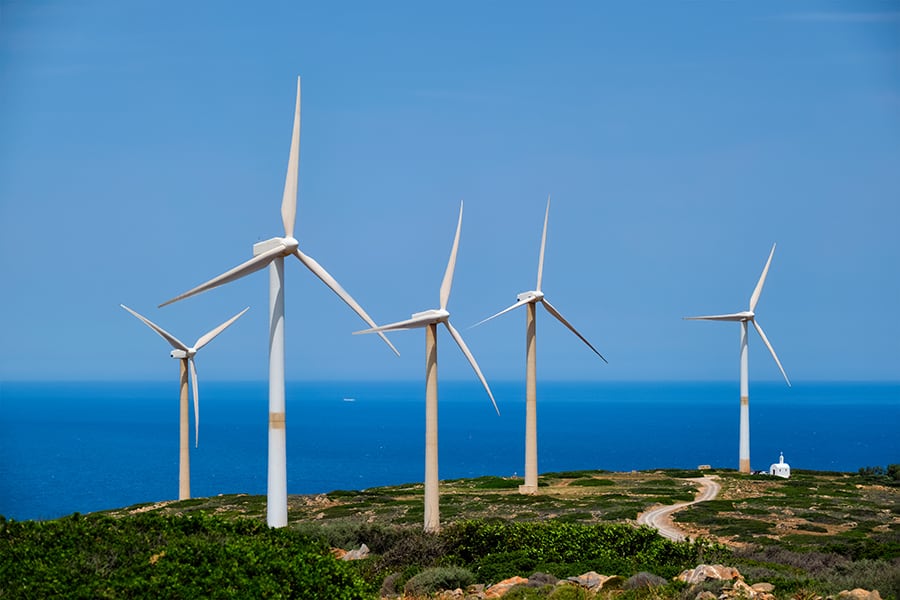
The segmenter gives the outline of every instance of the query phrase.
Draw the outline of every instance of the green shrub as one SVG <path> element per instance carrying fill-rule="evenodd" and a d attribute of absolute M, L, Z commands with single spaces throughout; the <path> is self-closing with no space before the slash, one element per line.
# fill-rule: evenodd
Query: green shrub
<path fill-rule="evenodd" d="M 605 570 L 618 574 L 632 573 L 642 569 L 655 571 L 665 576 L 674 576 L 681 570 L 694 567 L 704 554 L 719 556 L 726 552 L 723 547 L 705 542 L 674 542 L 660 537 L 655 530 L 646 527 L 636 528 L 627 524 L 593 524 L 568 523 L 553 520 L 541 522 L 508 522 L 467 521 L 453 524 L 442 534 L 461 563 L 469 565 L 481 577 L 491 576 L 485 583 L 539 569 L 561 577 L 581 573 L 559 572 L 548 566 L 557 565 L 567 568 L 589 566 L 585 570 Z"/>
<path fill-rule="evenodd" d="M 643 509 L 643 505 L 633 505 L 630 507 L 625 506 L 615 509 L 611 509 L 603 510 L 602 514 L 605 519 L 610 521 L 631 519 L 632 520 L 636 520 L 638 515 Z"/>
<path fill-rule="evenodd" d="M 559 522 L 571 522 L 590 521 L 593 519 L 593 515 L 588 512 L 570 512 L 559 516 L 555 518 Z"/>
<path fill-rule="evenodd" d="M 585 478 L 581 479 L 577 479 L 569 483 L 570 486 L 593 487 L 599 487 L 614 486 L 615 482 L 611 480 L 606 479 Z"/>
<path fill-rule="evenodd" d="M 894 482 L 900 482 L 900 464 L 890 464 L 887 466 L 886 473 L 887 477 Z"/>
<path fill-rule="evenodd" d="M 409 529 L 391 525 L 385 525 L 374 523 L 357 523 L 335 522 L 313 523 L 307 522 L 292 526 L 297 532 L 311 538 L 316 539 L 329 546 L 351 550 L 365 543 L 373 554 L 381 554 L 392 548 L 401 540 L 411 535 Z"/>
<path fill-rule="evenodd" d="M 575 479 L 587 477 L 596 474 L 610 473 L 606 470 L 586 470 L 584 471 L 570 471 L 552 472 L 543 474 L 542 477 L 561 479 Z"/>
<path fill-rule="evenodd" d="M 487 584 L 491 584 L 517 575 L 532 572 L 536 569 L 538 561 L 529 550 L 513 550 L 515 551 L 490 553 L 472 562 L 472 567 L 479 581 Z"/>
<path fill-rule="evenodd" d="M 494 489 L 518 489 L 518 487 L 523 481 L 519 479 L 510 479 L 493 476 L 485 476 L 470 480 L 472 482 L 475 489 L 493 490 Z"/>
<path fill-rule="evenodd" d="M 200 513 L 185 518 L 144 514 L 118 519 L 101 516 L 82 517 L 76 514 L 56 521 L 38 522 L 0 521 L 0 578 L 3 582 L 3 595 L 10 597 L 246 597 L 321 598 L 350 599 L 370 597 L 369 588 L 349 565 L 333 558 L 324 544 L 289 529 L 272 529 L 257 521 L 221 519 Z"/>
<path fill-rule="evenodd" d="M 504 600 L 546 600 L 555 588 L 551 585 L 545 585 L 537 587 L 526 585 L 518 585 L 509 589 L 503 597 Z"/>
<path fill-rule="evenodd" d="M 471 571 L 460 567 L 438 567 L 427 569 L 409 579 L 404 586 L 404 592 L 408 595 L 424 595 L 443 590 L 453 590 L 457 588 L 465 588 L 475 582 L 475 578 Z"/>
<path fill-rule="evenodd" d="M 623 583 L 623 589 L 627 590 L 631 590 L 643 588 L 649 588 L 662 586 L 667 584 L 668 580 L 653 574 L 645 571 L 642 571 L 630 577 Z"/>
<path fill-rule="evenodd" d="M 590 600 L 593 596 L 588 590 L 576 585 L 561 585 L 554 588 L 554 589 L 547 598 L 550 600 Z"/>
<path fill-rule="evenodd" d="M 403 590 L 399 585 L 402 579 L 402 574 L 398 572 L 393 572 L 385 577 L 382 582 L 379 592 L 379 596 L 384 597 L 398 594 Z"/>

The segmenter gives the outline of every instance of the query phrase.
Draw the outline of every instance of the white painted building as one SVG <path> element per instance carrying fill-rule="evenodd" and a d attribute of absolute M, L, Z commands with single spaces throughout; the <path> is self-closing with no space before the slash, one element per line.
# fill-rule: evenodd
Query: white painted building
<path fill-rule="evenodd" d="M 786 478 L 790 478 L 790 465 L 784 462 L 784 457 L 782 452 L 780 455 L 779 462 L 775 463 L 770 466 L 769 474 L 775 476 Z"/>

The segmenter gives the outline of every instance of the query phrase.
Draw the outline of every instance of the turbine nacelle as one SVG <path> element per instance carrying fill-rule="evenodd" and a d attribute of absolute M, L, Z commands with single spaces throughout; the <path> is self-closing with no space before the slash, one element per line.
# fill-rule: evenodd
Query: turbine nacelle
<path fill-rule="evenodd" d="M 282 256 L 288 256 L 295 253 L 299 247 L 299 241 L 291 235 L 286 237 L 276 237 L 254 244 L 253 249 L 253 256 L 258 256 L 276 248 L 282 248 Z"/>
<path fill-rule="evenodd" d="M 441 309 L 430 309 L 428 310 L 412 314 L 411 319 L 421 322 L 433 323 L 444 322 L 448 320 L 450 315 L 448 311 Z"/>
<path fill-rule="evenodd" d="M 170 357 L 176 359 L 188 359 L 193 358 L 197 351 L 193 348 L 190 348 L 187 350 L 176 349 L 170 352 Z"/>
<path fill-rule="evenodd" d="M 517 295 L 517 302 L 528 303 L 535 303 L 541 301 L 544 297 L 543 292 L 536 290 L 531 291 L 523 292 Z"/>
<path fill-rule="evenodd" d="M 717 315 L 708 315 L 692 317 L 684 317 L 685 320 L 702 320 L 719 321 L 742 322 L 755 322 L 755 313 L 752 311 L 741 311 L 743 312 L 729 314 Z"/>

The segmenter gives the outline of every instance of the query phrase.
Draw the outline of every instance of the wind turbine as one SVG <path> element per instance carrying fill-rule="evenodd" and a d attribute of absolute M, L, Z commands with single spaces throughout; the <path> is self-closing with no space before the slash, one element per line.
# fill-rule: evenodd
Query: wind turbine
<path fill-rule="evenodd" d="M 195 445 L 198 445 L 199 427 L 199 401 L 197 375 L 194 357 L 197 352 L 244 314 L 250 307 L 245 309 L 217 327 L 203 335 L 190 347 L 148 319 L 123 304 L 119 305 L 140 320 L 167 341 L 174 348 L 169 356 L 180 360 L 180 446 L 179 473 L 179 500 L 190 499 L 190 466 L 188 420 L 188 370 L 190 370 L 190 378 L 193 390 L 193 401 L 195 428 Z"/>
<path fill-rule="evenodd" d="M 541 302 L 547 311 L 571 331 L 605 362 L 606 360 L 593 345 L 568 322 L 548 301 L 541 290 L 542 278 L 550 203 L 550 197 L 548 196 L 540 251 L 536 289 L 518 294 L 516 303 L 475 325 L 480 325 L 521 306 L 527 306 L 526 325 L 526 403 L 525 484 L 519 487 L 519 492 L 523 494 L 535 494 L 538 488 L 536 393 L 536 305 Z"/>
<path fill-rule="evenodd" d="M 690 317 L 684 317 L 688 320 L 736 321 L 741 323 L 740 364 L 740 406 L 739 451 L 739 471 L 743 473 L 750 473 L 749 429 L 749 394 L 748 371 L 748 322 L 753 324 L 760 337 L 768 349 L 781 372 L 788 386 L 791 385 L 787 375 L 770 342 L 755 317 L 755 309 L 759 300 L 775 250 L 776 245 L 774 243 L 767 261 L 756 286 L 750 298 L 748 311 L 730 314 Z"/>
<path fill-rule="evenodd" d="M 294 118 L 290 151 L 281 209 L 285 237 L 275 237 L 253 245 L 253 258 L 210 280 L 160 305 L 161 307 L 238 279 L 269 266 L 270 321 L 269 334 L 269 400 L 268 445 L 267 520 L 269 527 L 283 527 L 287 525 L 287 494 L 284 365 L 284 258 L 293 255 L 352 309 L 368 324 L 374 327 L 375 323 L 363 309 L 317 261 L 300 250 L 298 240 L 293 237 L 297 199 L 300 141 L 301 82 L 298 76 Z M 399 353 L 384 335 L 379 335 L 399 357 Z"/>
<path fill-rule="evenodd" d="M 438 426 L 437 325 L 443 323 L 471 365 L 491 400 L 499 416 L 499 410 L 486 380 L 472 354 L 459 333 L 449 321 L 450 312 L 446 311 L 450 295 L 460 236 L 463 211 L 463 205 L 461 201 L 458 224 L 449 260 L 440 289 L 440 308 L 414 313 L 410 319 L 361 331 L 354 332 L 354 334 L 361 334 L 420 328 L 424 328 L 426 333 L 426 430 L 424 504 L 424 531 L 435 532 L 440 529 L 439 508 L 438 451 Z"/>

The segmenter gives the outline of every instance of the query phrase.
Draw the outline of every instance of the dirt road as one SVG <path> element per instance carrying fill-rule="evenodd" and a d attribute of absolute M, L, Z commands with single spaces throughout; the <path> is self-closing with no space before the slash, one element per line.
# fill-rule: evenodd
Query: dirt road
<path fill-rule="evenodd" d="M 656 529 L 662 536 L 672 540 L 679 541 L 684 539 L 685 535 L 673 522 L 671 516 L 675 512 L 693 504 L 714 499 L 720 490 L 720 485 L 710 477 L 691 478 L 700 485 L 700 490 L 696 498 L 690 502 L 664 506 L 646 511 L 638 516 L 637 521 L 639 525 L 646 525 Z"/>

